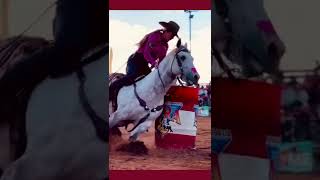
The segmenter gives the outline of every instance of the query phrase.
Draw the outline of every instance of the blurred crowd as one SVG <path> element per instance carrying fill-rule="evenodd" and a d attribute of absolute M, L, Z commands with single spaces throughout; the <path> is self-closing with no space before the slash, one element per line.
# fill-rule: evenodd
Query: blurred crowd
<path fill-rule="evenodd" d="M 202 106 L 211 106 L 211 84 L 207 84 L 209 85 L 203 85 L 199 87 L 198 101 L 198 105 L 201 107 Z"/>
<path fill-rule="evenodd" d="M 314 141 L 320 143 L 320 75 L 316 71 L 311 75 L 304 77 L 302 81 L 298 82 L 294 76 L 290 78 L 289 82 L 283 82 L 282 103 L 281 101 L 282 109 L 281 108 L 282 115 L 282 132 L 283 142 L 295 142 L 309 140 Z"/>

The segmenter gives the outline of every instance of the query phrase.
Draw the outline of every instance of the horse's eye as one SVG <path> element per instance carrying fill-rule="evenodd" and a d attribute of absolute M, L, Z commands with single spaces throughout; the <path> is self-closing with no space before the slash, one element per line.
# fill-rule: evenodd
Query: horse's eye
<path fill-rule="evenodd" d="M 181 56 L 180 58 L 183 62 L 186 58 L 185 56 Z"/>

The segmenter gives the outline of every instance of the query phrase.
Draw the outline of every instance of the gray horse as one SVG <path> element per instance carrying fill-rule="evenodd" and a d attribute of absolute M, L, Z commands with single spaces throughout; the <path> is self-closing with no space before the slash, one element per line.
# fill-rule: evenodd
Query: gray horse
<path fill-rule="evenodd" d="M 180 45 L 179 40 L 177 44 L 177 48 L 171 51 L 161 62 L 158 68 L 153 71 L 141 80 L 135 83 L 135 85 L 127 86 L 120 89 L 117 99 L 118 107 L 116 111 L 113 111 L 111 102 L 109 102 L 109 112 L 111 112 L 109 120 L 109 128 L 119 127 L 127 125 L 127 120 L 131 120 L 134 125 L 129 140 L 133 142 L 138 139 L 139 135 L 147 131 L 155 120 L 161 114 L 164 102 L 164 97 L 171 86 L 176 85 L 177 77 L 181 77 L 181 79 L 191 85 L 197 84 L 200 77 L 193 63 L 193 59 L 185 44 L 185 46 Z M 142 106 L 141 100 L 146 104 Z"/>
<path fill-rule="evenodd" d="M 58 78 L 47 78 L 37 85 L 31 93 L 25 110 L 20 117 L 25 119 L 26 143 L 24 153 L 4 170 L 1 180 L 37 180 L 39 179 L 54 180 L 58 179 L 67 180 L 75 179 L 80 180 L 101 180 L 107 177 L 108 172 L 107 165 L 107 152 L 108 148 L 107 139 L 108 134 L 107 115 L 107 48 L 104 46 L 81 60 L 81 68 L 74 72 Z"/>

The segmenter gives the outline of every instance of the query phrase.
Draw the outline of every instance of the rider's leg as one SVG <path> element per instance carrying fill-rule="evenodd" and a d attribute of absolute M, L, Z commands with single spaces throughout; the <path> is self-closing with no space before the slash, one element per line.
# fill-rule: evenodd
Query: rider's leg
<path fill-rule="evenodd" d="M 140 70 L 147 68 L 145 67 L 145 63 L 142 62 L 146 60 L 140 60 L 141 56 L 138 56 L 136 52 L 129 57 L 129 58 L 127 62 L 127 66 L 126 71 L 127 69 L 127 74 L 123 77 L 119 79 L 112 83 L 109 87 L 109 91 L 110 95 L 109 96 L 109 100 L 115 100 L 115 99 L 117 96 L 117 94 L 121 87 L 126 86 L 132 85 L 135 79 L 143 74 L 145 70 L 143 71 Z"/>
<path fill-rule="evenodd" d="M 0 82 L 0 96 L 2 101 L 7 98 L 9 98 L 9 101 L 11 97 L 14 96 L 23 88 L 29 87 L 40 81 L 45 78 L 48 73 L 48 69 L 51 68 L 49 63 L 47 62 L 52 60 L 50 59 L 55 59 L 56 55 L 56 50 L 52 47 L 48 47 L 36 52 L 30 56 L 22 57 L 23 59 L 19 60 L 19 63 L 12 69 L 5 73 Z"/>
<path fill-rule="evenodd" d="M 56 8 L 56 15 L 54 21 L 53 28 L 53 32 L 55 40 L 56 45 L 67 49 L 72 48 L 81 49 L 79 50 L 85 51 L 102 43 L 107 43 L 108 39 L 108 35 L 107 33 L 108 27 L 107 25 L 108 21 L 108 17 L 106 13 L 107 1 L 103 0 L 58 0 Z"/>
<path fill-rule="evenodd" d="M 79 62 L 82 55 L 91 49 L 99 45 L 107 43 L 108 39 L 107 30 L 107 26 L 108 18 L 105 13 L 105 8 L 107 5 L 107 1 L 103 0 L 58 0 L 56 8 L 56 15 L 53 24 L 54 43 L 56 48 L 61 56 L 53 60 L 52 65 L 53 73 L 50 75 L 57 76 L 63 75 L 70 72 L 70 70 L 77 68 Z"/>
<path fill-rule="evenodd" d="M 126 86 L 133 84 L 135 79 L 142 75 L 146 75 L 151 72 L 150 67 L 149 69 L 148 64 L 141 54 L 137 53 L 133 53 L 129 58 L 127 63 L 127 67 L 126 69 L 127 73 L 125 76 L 118 80 L 113 83 L 110 87 L 110 92 L 117 92 L 121 87 Z"/>
<path fill-rule="evenodd" d="M 105 13 L 105 7 L 107 6 L 107 2 L 103 0 L 59 0 L 57 6 L 53 32 L 54 32 L 55 42 L 55 48 L 49 48 L 39 51 L 33 55 L 25 58 L 25 60 L 22 60 L 12 73 L 8 73 L 7 78 L 1 78 L 4 79 L 15 80 L 14 84 L 2 79 L 0 85 L 1 89 L 10 93 L 15 93 L 14 88 L 19 89 L 24 86 L 30 84 L 29 79 L 38 79 L 35 76 L 43 78 L 42 74 L 48 73 L 48 69 L 52 70 L 57 69 L 59 70 L 65 67 L 64 61 L 77 61 L 82 54 L 91 48 L 102 43 L 106 43 L 108 38 L 107 31 L 107 26 L 108 18 Z"/>
<path fill-rule="evenodd" d="M 148 63 L 145 59 L 143 55 L 140 53 L 136 53 L 132 55 L 133 57 L 128 60 L 126 72 L 128 73 L 126 74 L 134 74 L 136 78 L 142 75 L 146 75 L 150 73 L 151 71 L 148 65 Z"/>

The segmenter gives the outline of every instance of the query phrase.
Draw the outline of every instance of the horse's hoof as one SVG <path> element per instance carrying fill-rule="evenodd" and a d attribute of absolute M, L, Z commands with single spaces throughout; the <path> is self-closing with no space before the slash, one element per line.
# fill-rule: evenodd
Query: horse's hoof
<path fill-rule="evenodd" d="M 131 142 L 128 144 L 124 144 L 120 146 L 120 147 L 116 149 L 119 151 L 121 151 L 128 152 L 134 155 L 147 155 L 148 153 L 148 149 L 143 142 L 139 141 L 134 141 L 136 142 Z"/>
<path fill-rule="evenodd" d="M 133 135 L 129 137 L 129 142 L 132 143 L 136 141 L 138 137 L 137 135 Z"/>
<path fill-rule="evenodd" d="M 129 140 L 130 143 L 135 141 L 136 140 L 132 135 L 131 137 L 130 135 Z"/>

